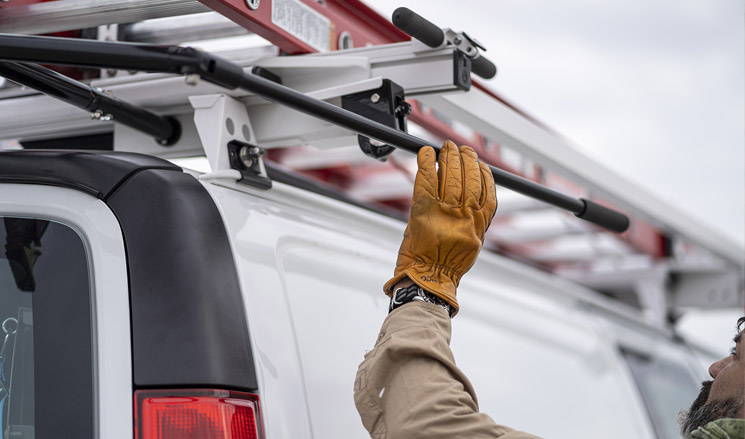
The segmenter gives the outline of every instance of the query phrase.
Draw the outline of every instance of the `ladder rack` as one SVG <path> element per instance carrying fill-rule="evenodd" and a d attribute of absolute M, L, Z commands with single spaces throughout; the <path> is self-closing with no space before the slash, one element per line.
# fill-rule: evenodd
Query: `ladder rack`
<path fill-rule="evenodd" d="M 263 38 L 250 37 L 254 47 L 218 53 L 243 67 L 260 66 L 280 76 L 284 85 L 339 106 L 340 97 L 373 88 L 384 77 L 402 85 L 413 110 L 408 118 L 410 133 L 435 141 L 447 139 L 474 147 L 483 161 L 559 191 L 621 209 L 632 217 L 630 230 L 621 235 L 608 233 L 518 194 L 499 190 L 500 208 L 486 238 L 486 248 L 549 271 L 641 308 L 649 321 L 662 326 L 678 307 L 717 308 L 743 306 L 745 271 L 742 248 L 577 152 L 561 137 L 474 79 L 468 93 L 448 85 L 448 80 L 437 78 L 425 85 L 426 72 L 442 72 L 438 51 L 414 40 L 358 0 L 260 0 L 146 1 L 128 15 L 109 12 L 133 2 L 122 0 L 100 0 L 94 3 L 78 0 L 61 0 L 0 6 L 0 32 L 38 34 L 114 24 L 122 26 L 112 34 L 135 41 L 178 42 L 253 33 Z M 204 154 L 190 96 L 223 94 L 244 104 L 255 144 L 269 149 L 266 159 L 337 186 L 342 193 L 407 212 L 414 162 L 395 152 L 386 164 L 361 155 L 354 133 L 321 123 L 260 99 L 245 91 L 225 91 L 203 81 L 190 86 L 181 78 L 163 74 L 104 70 L 90 84 L 110 91 L 120 99 L 178 119 L 184 126 L 183 138 L 171 148 L 160 147 L 133 129 L 90 120 L 85 112 L 71 113 L 67 107 L 47 97 L 9 85 L 0 90 L 0 139 L 13 146 L 16 138 L 24 141 L 113 131 L 115 147 L 138 144 L 137 151 L 169 158 Z M 204 17 L 204 35 L 184 33 L 180 24 L 194 17 Z M 70 14 L 55 21 L 39 19 L 60 10 L 64 4 Z M 277 135 L 277 120 L 291 121 L 283 135 Z M 231 22 L 204 11 L 212 9 L 229 18 Z M 161 18 L 170 7 L 173 18 Z M 298 17 L 303 17 L 305 26 L 298 25 Z M 275 56 L 281 53 L 305 56 Z"/>

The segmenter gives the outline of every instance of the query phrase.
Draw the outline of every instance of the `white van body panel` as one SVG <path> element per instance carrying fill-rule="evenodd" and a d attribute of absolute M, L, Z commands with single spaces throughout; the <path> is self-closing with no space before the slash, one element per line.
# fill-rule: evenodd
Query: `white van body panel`
<path fill-rule="evenodd" d="M 502 272 L 490 281 L 488 274 L 490 268 L 499 266 L 499 258 L 482 258 L 472 278 L 460 284 L 462 312 L 453 321 L 452 348 L 457 362 L 475 386 L 481 409 L 497 422 L 543 437 L 566 438 L 591 437 L 590 432 L 604 431 L 603 438 L 653 438 L 652 432 L 645 428 L 646 421 L 632 390 L 632 385 L 615 355 L 615 343 L 597 332 L 590 315 L 575 303 L 559 300 L 554 301 L 533 292 L 538 288 L 546 288 L 538 283 L 532 288 L 516 288 L 509 280 L 516 275 Z M 553 289 L 558 296 L 562 293 Z"/>
<path fill-rule="evenodd" d="M 391 276 L 405 223 L 276 182 L 271 190 L 263 192 L 226 179 L 204 183 L 214 198 L 224 218 L 232 243 L 242 287 L 255 356 L 266 438 L 368 438 L 353 404 L 353 378 L 366 350 L 371 349 L 388 308 L 381 286 Z M 670 344 L 665 333 L 633 318 L 633 311 L 572 283 L 486 251 L 460 285 L 461 312 L 454 321 L 452 347 L 459 365 L 474 383 L 482 410 L 497 422 L 547 437 L 566 438 L 590 437 L 601 430 L 607 438 L 656 438 L 647 413 L 619 349 L 619 339 L 639 337 L 659 350 Z"/>
<path fill-rule="evenodd" d="M 357 366 L 364 353 L 364 346 L 371 347 L 386 310 L 386 301 L 380 287 L 380 274 L 389 270 L 389 256 L 396 249 L 366 240 L 366 236 L 380 236 L 369 232 L 370 223 L 347 228 L 343 217 L 329 218 L 291 203 L 316 196 L 278 183 L 271 192 L 272 200 L 262 197 L 250 197 L 242 193 L 243 187 L 233 186 L 236 190 L 207 184 L 223 215 L 233 243 L 257 365 L 260 393 L 267 437 L 366 437 L 352 400 L 352 387 Z M 341 204 L 351 214 L 358 209 Z M 323 203 L 340 204 L 318 196 Z M 382 222 L 393 224 L 397 222 L 384 218 Z"/>
<path fill-rule="evenodd" d="M 121 230 L 118 221 L 111 211 L 101 200 L 76 190 L 50 186 L 13 184 L 1 184 L 0 197 L 3 201 L 0 216 L 12 216 L 45 219 L 61 223 L 75 230 L 81 238 L 87 253 L 93 296 L 91 300 L 94 309 L 92 313 L 95 385 L 96 429 L 98 437 L 110 439 L 131 439 L 133 429 L 132 368 L 128 278 L 126 257 Z"/>

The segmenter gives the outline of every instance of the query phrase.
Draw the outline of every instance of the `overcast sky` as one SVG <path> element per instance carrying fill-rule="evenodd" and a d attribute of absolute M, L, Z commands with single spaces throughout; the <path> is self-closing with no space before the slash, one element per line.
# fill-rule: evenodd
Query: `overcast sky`
<path fill-rule="evenodd" d="M 396 7 L 405 5 L 439 26 L 467 32 L 487 46 L 486 55 L 499 66 L 499 76 L 487 82 L 490 87 L 560 133 L 597 160 L 744 246 L 745 240 L 745 3 L 741 0 L 463 0 L 446 2 L 441 0 L 371 0 L 367 3 L 389 18 Z"/>

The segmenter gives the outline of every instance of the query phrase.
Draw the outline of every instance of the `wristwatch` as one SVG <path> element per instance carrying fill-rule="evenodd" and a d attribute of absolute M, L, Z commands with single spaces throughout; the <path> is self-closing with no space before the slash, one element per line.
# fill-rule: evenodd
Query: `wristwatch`
<path fill-rule="evenodd" d="M 389 306 L 389 313 L 401 306 L 412 301 L 419 301 L 431 303 L 441 307 L 447 311 L 448 316 L 452 317 L 454 309 L 444 300 L 437 296 L 426 291 L 416 284 L 411 285 L 403 288 L 399 288 L 395 290 L 391 298 Z"/>

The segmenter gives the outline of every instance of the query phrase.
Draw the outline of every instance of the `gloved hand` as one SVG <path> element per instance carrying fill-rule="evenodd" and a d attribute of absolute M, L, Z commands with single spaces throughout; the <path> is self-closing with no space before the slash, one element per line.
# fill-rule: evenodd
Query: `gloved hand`
<path fill-rule="evenodd" d="M 456 289 L 461 278 L 474 264 L 483 243 L 484 235 L 496 211 L 497 203 L 492 173 L 484 163 L 480 163 L 474 149 L 464 145 L 459 150 L 453 142 L 446 141 L 439 155 L 439 171 L 435 167 L 435 150 L 430 147 L 422 147 L 418 154 L 418 166 L 409 220 L 399 252 L 393 277 L 384 285 L 384 291 L 388 296 L 392 295 L 394 285 L 406 277 L 427 291 L 447 301 L 454 308 L 453 317 L 458 311 Z"/>

